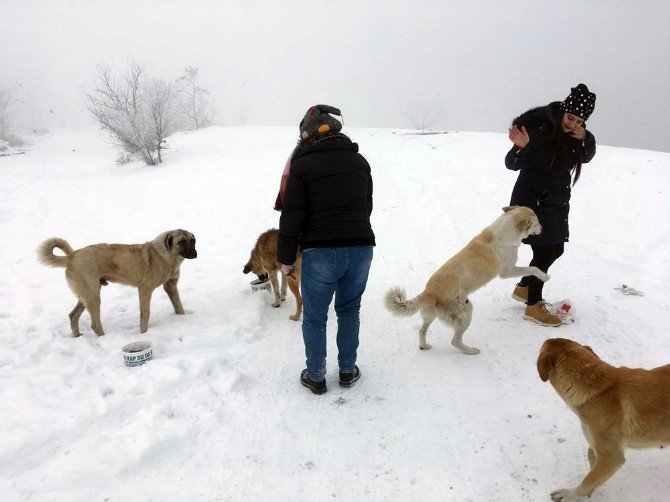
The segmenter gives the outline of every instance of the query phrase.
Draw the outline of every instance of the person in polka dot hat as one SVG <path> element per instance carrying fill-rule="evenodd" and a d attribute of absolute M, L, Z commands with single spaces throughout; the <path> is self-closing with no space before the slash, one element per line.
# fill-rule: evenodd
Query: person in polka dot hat
<path fill-rule="evenodd" d="M 571 89 L 570 95 L 561 103 L 560 108 L 563 111 L 567 114 L 577 116 L 585 121 L 589 118 L 595 108 L 596 94 L 589 92 L 588 88 L 585 84 L 581 83 L 576 87 Z M 566 129 L 564 124 L 564 130 Z"/>
<path fill-rule="evenodd" d="M 582 165 L 591 161 L 597 151 L 594 135 L 586 129 L 586 122 L 594 111 L 596 97 L 585 84 L 579 83 L 564 100 L 531 109 L 514 119 L 508 133 L 513 145 L 505 158 L 505 164 L 508 169 L 520 172 L 513 188 L 510 205 L 526 206 L 534 210 L 543 228 L 541 234 L 527 238 L 523 242 L 531 246 L 533 254 L 530 264 L 546 272 L 549 268 L 564 252 L 564 245 L 569 239 L 569 218 L 571 191 L 580 176 Z M 512 293 L 513 298 L 526 304 L 524 319 L 546 326 L 560 326 L 562 321 L 548 310 L 549 303 L 542 296 L 544 283 L 533 276 L 522 278 Z"/>

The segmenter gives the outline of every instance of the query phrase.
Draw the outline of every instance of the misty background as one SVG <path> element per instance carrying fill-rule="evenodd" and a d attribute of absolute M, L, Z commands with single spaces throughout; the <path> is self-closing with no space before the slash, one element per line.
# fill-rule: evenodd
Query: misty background
<path fill-rule="evenodd" d="M 11 120 L 22 129 L 79 127 L 95 123 L 83 104 L 82 92 L 94 85 L 96 64 L 108 65 L 116 72 L 124 72 L 131 58 L 144 66 L 149 75 L 172 81 L 188 66 L 199 68 L 199 85 L 209 90 L 216 107 L 215 125 L 297 126 L 308 106 L 321 102 L 342 108 L 346 126 L 366 127 L 421 128 L 440 130 L 505 132 L 513 118 L 529 108 L 565 98 L 576 84 L 584 81 L 597 96 L 595 111 L 587 125 L 600 144 L 670 152 L 670 137 L 664 121 L 670 114 L 670 4 L 667 0 L 630 2 L 605 0 L 553 2 L 355 1 L 200 1 L 0 0 L 0 86 L 14 88 L 18 99 Z"/>

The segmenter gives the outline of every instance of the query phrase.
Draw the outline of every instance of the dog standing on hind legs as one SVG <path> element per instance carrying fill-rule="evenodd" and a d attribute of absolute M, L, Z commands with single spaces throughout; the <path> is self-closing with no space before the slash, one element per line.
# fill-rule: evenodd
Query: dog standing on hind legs
<path fill-rule="evenodd" d="M 269 278 L 272 286 L 274 297 L 273 307 L 277 308 L 281 306 L 281 302 L 286 299 L 287 283 L 296 299 L 296 312 L 288 318 L 297 321 L 300 319 L 302 311 L 302 299 L 299 286 L 300 281 L 301 261 L 301 253 L 297 254 L 294 272 L 295 280 L 289 279 L 288 282 L 285 275 L 281 273 L 281 289 L 277 276 L 282 264 L 277 261 L 277 242 L 279 233 L 278 229 L 270 229 L 260 235 L 251 253 L 250 259 L 245 265 L 243 269 L 244 274 L 251 272 L 257 275 L 260 280 L 264 281 Z"/>
<path fill-rule="evenodd" d="M 473 308 L 468 295 L 485 285 L 497 276 L 507 278 L 533 275 L 546 282 L 550 276 L 535 266 L 517 267 L 516 262 L 521 241 L 529 235 L 541 233 L 541 226 L 536 215 L 530 208 L 519 206 L 503 207 L 503 214 L 474 238 L 458 253 L 449 260 L 431 276 L 423 292 L 413 299 L 407 300 L 405 292 L 401 287 L 392 287 L 385 295 L 385 305 L 395 316 L 411 316 L 420 310 L 423 322 L 419 332 L 419 348 L 426 351 L 432 347 L 426 342 L 427 329 L 436 318 L 455 329 L 451 344 L 463 352 L 472 355 L 479 353 L 479 349 L 465 345 L 462 340 L 464 333 L 471 323 Z"/>

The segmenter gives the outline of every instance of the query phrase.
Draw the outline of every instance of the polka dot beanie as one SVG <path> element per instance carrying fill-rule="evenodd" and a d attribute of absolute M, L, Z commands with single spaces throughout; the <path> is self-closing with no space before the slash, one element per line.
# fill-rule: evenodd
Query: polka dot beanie
<path fill-rule="evenodd" d="M 560 108 L 563 111 L 578 116 L 586 121 L 592 113 L 594 109 L 596 99 L 596 95 L 590 92 L 585 84 L 581 83 L 579 85 L 571 89 L 570 95 L 561 103 Z"/>
<path fill-rule="evenodd" d="M 341 131 L 342 123 L 330 115 L 342 116 L 339 109 L 326 105 L 316 105 L 309 108 L 299 125 L 301 141 L 307 141 L 319 134 L 334 133 Z"/>

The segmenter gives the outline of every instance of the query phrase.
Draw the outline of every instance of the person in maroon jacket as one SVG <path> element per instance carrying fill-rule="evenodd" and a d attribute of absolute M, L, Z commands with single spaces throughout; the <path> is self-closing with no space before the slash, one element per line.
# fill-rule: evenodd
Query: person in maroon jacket
<path fill-rule="evenodd" d="M 328 310 L 334 294 L 338 322 L 337 339 L 339 371 L 339 384 L 344 387 L 352 386 L 360 377 L 361 373 L 356 363 L 359 335 L 361 298 L 366 286 L 375 243 L 375 237 L 370 224 L 373 187 L 370 166 L 364 157 L 358 153 L 358 145 L 341 132 L 341 123 L 331 115 L 342 115 L 338 109 L 325 105 L 316 105 L 309 109 L 300 124 L 300 143 L 293 154 L 280 219 L 277 255 L 289 280 L 293 280 L 292 272 L 298 250 L 302 251 L 301 285 L 303 304 L 303 322 L 302 326 L 307 368 L 301 372 L 300 382 L 316 394 L 326 393 L 326 325 Z"/>

